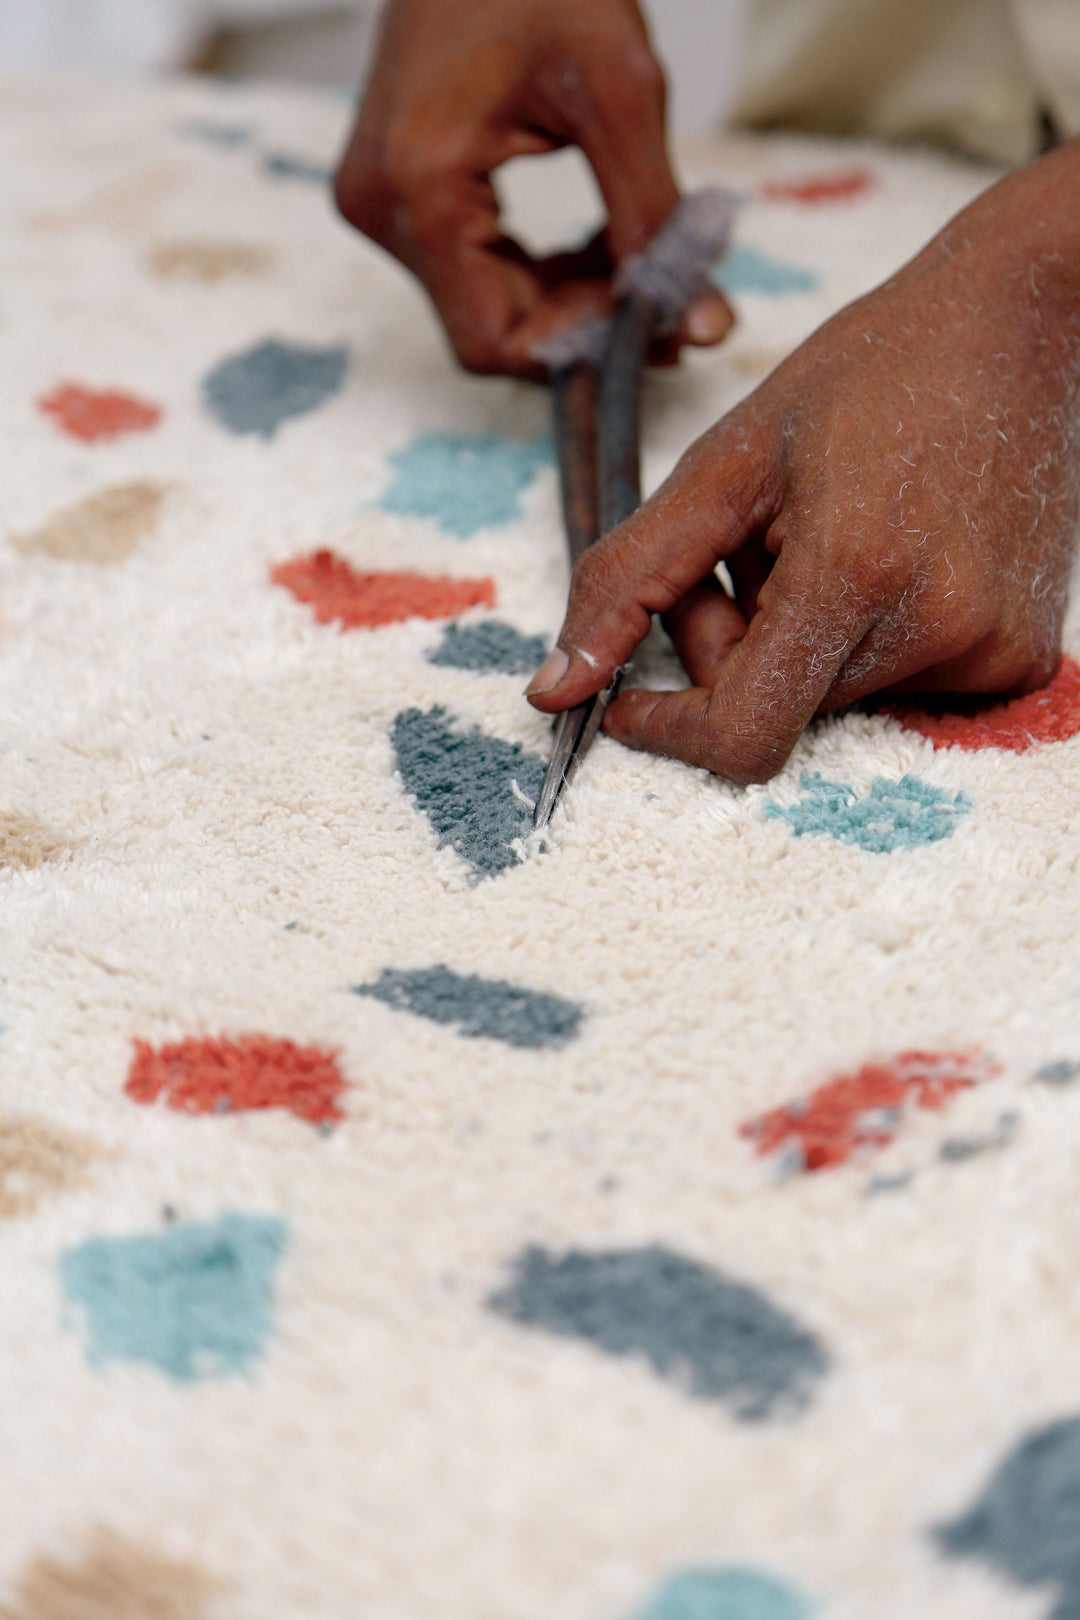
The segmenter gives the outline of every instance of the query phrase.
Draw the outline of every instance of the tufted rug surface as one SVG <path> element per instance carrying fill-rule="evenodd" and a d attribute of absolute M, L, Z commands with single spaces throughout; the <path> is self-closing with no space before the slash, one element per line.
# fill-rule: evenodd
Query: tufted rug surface
<path fill-rule="evenodd" d="M 50 82 L 3 87 L 0 320 L 0 941 L 0 1611 L 6 1620 L 940 1620 L 1080 1618 L 1080 991 L 1080 669 L 1069 661 L 1049 693 L 969 715 L 845 715 L 813 727 L 774 783 L 747 791 L 601 739 L 541 850 L 527 829 L 551 735 L 521 693 L 560 623 L 567 576 L 543 391 L 459 374 L 417 287 L 334 218 L 325 183 L 350 117 L 345 101 L 278 90 Z M 684 154 L 688 180 L 732 182 L 746 194 L 735 249 L 719 273 L 741 313 L 731 342 L 648 384 L 647 484 L 830 312 L 889 273 L 993 176 L 938 157 L 808 141 L 744 139 Z M 576 238 L 596 212 L 580 170 L 563 157 L 510 176 L 509 209 L 539 243 Z M 650 677 L 673 679 L 670 653 L 655 645 Z"/>

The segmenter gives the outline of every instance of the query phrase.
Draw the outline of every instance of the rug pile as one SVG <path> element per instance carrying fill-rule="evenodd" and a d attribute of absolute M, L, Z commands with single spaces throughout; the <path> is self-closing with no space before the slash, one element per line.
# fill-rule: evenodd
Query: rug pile
<path fill-rule="evenodd" d="M 5 85 L 0 307 L 0 938 L 0 1611 L 7 1620 L 796 1620 L 1076 1620 L 1080 1615 L 1080 986 L 1080 670 L 1069 660 L 1050 692 L 973 716 L 849 715 L 812 727 L 779 779 L 748 791 L 601 739 L 539 850 L 528 825 L 551 734 L 521 693 L 561 621 L 567 574 L 544 393 L 458 373 L 417 287 L 334 217 L 325 186 L 350 118 L 345 101 L 278 90 L 53 82 Z M 683 155 L 689 183 L 732 183 L 745 194 L 734 251 L 717 273 L 741 315 L 731 342 L 649 382 L 646 483 L 833 310 L 889 273 L 993 176 L 937 157 L 790 139 L 744 139 Z M 507 208 L 539 246 L 588 230 L 596 201 L 571 158 L 512 173 Z M 674 678 L 670 654 L 657 645 L 651 675 Z"/>

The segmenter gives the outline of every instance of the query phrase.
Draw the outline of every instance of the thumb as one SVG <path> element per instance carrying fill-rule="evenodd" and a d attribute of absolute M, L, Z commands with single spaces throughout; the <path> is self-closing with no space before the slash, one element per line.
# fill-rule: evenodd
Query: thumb
<path fill-rule="evenodd" d="M 769 525 L 778 497 L 763 434 L 747 434 L 743 412 L 737 411 L 692 446 L 666 482 L 638 512 L 590 548 L 574 567 L 566 616 L 554 650 L 526 690 L 536 708 L 552 713 L 575 705 L 607 686 L 649 631 L 652 614 L 668 612 L 726 556 L 739 548 L 750 534 Z"/>

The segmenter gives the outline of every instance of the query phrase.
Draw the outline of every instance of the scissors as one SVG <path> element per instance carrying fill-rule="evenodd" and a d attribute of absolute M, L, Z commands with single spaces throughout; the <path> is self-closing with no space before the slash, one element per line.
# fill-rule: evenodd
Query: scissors
<path fill-rule="evenodd" d="M 650 338 L 659 318 L 659 308 L 651 299 L 632 292 L 621 301 L 611 325 L 606 351 L 599 367 L 591 356 L 576 360 L 555 373 L 553 381 L 555 431 L 564 521 L 572 566 L 596 540 L 632 514 L 640 504 L 640 414 L 641 380 Z M 534 830 L 545 828 L 562 793 L 600 729 L 607 708 L 617 694 L 622 677 L 621 669 L 604 690 L 560 715 L 556 725 L 553 751 L 534 812 Z"/>
<path fill-rule="evenodd" d="M 570 335 L 565 345 L 554 339 L 545 355 L 552 374 L 555 428 L 564 521 L 572 565 L 588 547 L 631 515 L 640 505 L 641 384 L 650 341 L 655 332 L 673 330 L 686 304 L 702 288 L 706 271 L 727 246 L 738 200 L 734 193 L 713 187 L 686 197 L 642 254 L 624 264 L 616 283 L 618 302 L 611 322 L 592 321 Z M 534 811 L 534 830 L 545 828 L 564 790 L 597 735 L 607 709 L 617 694 L 624 671 L 619 669 L 607 688 L 558 717 L 553 752 Z"/>

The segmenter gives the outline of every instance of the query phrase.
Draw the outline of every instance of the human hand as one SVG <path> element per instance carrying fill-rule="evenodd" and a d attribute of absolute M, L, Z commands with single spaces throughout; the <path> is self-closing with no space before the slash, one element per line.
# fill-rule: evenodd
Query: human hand
<path fill-rule="evenodd" d="M 468 370 L 544 378 L 535 347 L 564 328 L 610 312 L 612 270 L 627 256 L 641 250 L 679 201 L 664 136 L 665 85 L 636 0 L 389 0 L 370 83 L 336 182 L 336 199 L 343 216 L 411 268 L 427 287 L 460 361 Z M 569 144 L 580 146 L 594 170 L 609 213 L 607 229 L 585 249 L 536 260 L 502 232 L 491 172 L 510 158 L 551 151 Z M 734 318 L 721 293 L 709 291 L 688 308 L 679 332 L 653 358 L 667 358 L 680 341 L 712 345 L 726 334 Z"/>
<path fill-rule="evenodd" d="M 529 688 L 530 701 L 545 713 L 566 709 L 606 686 L 660 613 L 693 686 L 675 694 L 626 689 L 606 712 L 605 731 L 629 745 L 679 758 L 741 783 L 766 780 L 782 767 L 809 719 L 873 693 L 1024 693 L 1047 683 L 1056 669 L 1080 504 L 1080 241 L 1080 141 L 997 184 L 963 212 L 908 267 L 824 325 L 753 393 L 692 447 L 654 498 L 578 562 L 558 646 Z M 735 589 L 729 599 L 713 573 L 725 561 Z"/>

